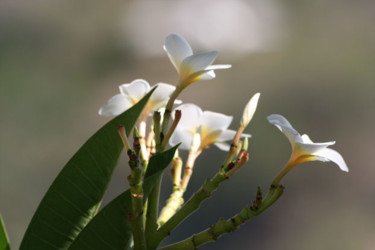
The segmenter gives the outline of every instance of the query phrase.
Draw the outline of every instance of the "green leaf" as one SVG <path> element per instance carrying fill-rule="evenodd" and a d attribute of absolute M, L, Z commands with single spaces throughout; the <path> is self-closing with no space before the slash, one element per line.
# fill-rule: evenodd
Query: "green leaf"
<path fill-rule="evenodd" d="M 132 129 L 153 91 L 152 89 L 144 98 L 131 108 L 109 122 L 93 135 L 78 151 L 70 160 L 55 179 L 39 205 L 24 236 L 20 249 L 67 249 L 71 243 L 92 218 L 96 213 L 123 148 L 122 142 L 118 133 L 118 129 L 119 125 L 124 125 L 128 134 Z"/>
<path fill-rule="evenodd" d="M 127 219 L 127 215 L 131 209 L 131 202 L 130 191 L 127 190 L 112 201 L 100 211 L 82 231 L 78 236 L 69 249 L 72 250 L 76 249 L 78 250 L 91 249 L 89 250 L 116 249 L 128 249 L 132 240 L 132 234 L 129 221 Z M 144 198 L 147 199 L 158 179 L 161 175 L 163 171 L 169 164 L 173 158 L 178 145 L 162 153 L 155 155 L 150 159 L 143 186 Z"/>
<path fill-rule="evenodd" d="M 9 242 L 7 234 L 4 223 L 2 218 L 0 214 L 0 250 L 9 250 L 10 248 Z"/>

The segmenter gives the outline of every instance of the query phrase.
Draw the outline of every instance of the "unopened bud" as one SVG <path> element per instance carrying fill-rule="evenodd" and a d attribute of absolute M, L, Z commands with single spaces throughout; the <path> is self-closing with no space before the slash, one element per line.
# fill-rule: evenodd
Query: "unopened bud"
<path fill-rule="evenodd" d="M 251 120 L 256 110 L 257 105 L 260 95 L 260 93 L 256 93 L 250 100 L 247 104 L 244 110 L 242 118 L 240 124 L 240 126 L 244 128 L 247 127 L 247 126 Z"/>

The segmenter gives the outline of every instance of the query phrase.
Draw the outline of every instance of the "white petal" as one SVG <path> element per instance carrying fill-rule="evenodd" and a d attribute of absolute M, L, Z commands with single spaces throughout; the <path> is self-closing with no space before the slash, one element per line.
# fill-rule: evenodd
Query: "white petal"
<path fill-rule="evenodd" d="M 178 72 L 180 71 L 180 67 L 182 62 L 186 57 L 190 56 L 194 53 L 193 52 L 190 46 L 186 40 L 180 36 L 176 34 L 171 34 L 166 37 L 164 48 L 164 49 L 167 53 L 173 65 L 174 65 Z"/>
<path fill-rule="evenodd" d="M 228 116 L 223 114 L 210 111 L 204 111 L 201 117 L 201 124 L 202 128 L 212 128 L 213 130 L 222 129 L 227 129 L 230 125 L 233 119 L 233 117 L 232 116 Z"/>
<path fill-rule="evenodd" d="M 231 65 L 211 65 L 206 68 L 205 69 L 206 73 L 204 73 L 199 76 L 199 80 L 210 80 L 216 77 L 214 70 L 221 69 L 226 69 L 231 68 Z"/>
<path fill-rule="evenodd" d="M 315 143 L 311 140 L 307 134 L 303 134 L 301 137 L 304 144 L 310 144 L 321 145 L 330 146 L 335 144 L 335 141 L 320 143 Z"/>
<path fill-rule="evenodd" d="M 227 69 L 232 67 L 232 65 L 228 64 L 220 64 L 216 65 L 211 65 L 206 68 L 206 70 L 214 70 L 223 69 Z"/>
<path fill-rule="evenodd" d="M 181 110 L 181 119 L 177 127 L 177 129 L 189 129 L 193 131 L 194 130 L 195 131 L 199 125 L 200 119 L 203 113 L 202 111 L 197 105 L 188 103 L 179 106 L 174 109 L 177 110 Z M 176 112 L 172 112 L 172 116 L 174 119 L 174 113 Z"/>
<path fill-rule="evenodd" d="M 174 104 L 180 104 L 184 101 L 176 99 L 174 102 Z"/>
<path fill-rule="evenodd" d="M 200 53 L 192 55 L 184 59 L 181 65 L 181 72 L 186 70 L 192 73 L 198 71 L 204 70 L 205 69 L 212 64 L 215 59 L 217 56 L 218 52 L 216 51 L 212 51 L 210 52 Z"/>
<path fill-rule="evenodd" d="M 276 120 L 278 124 L 280 124 L 284 125 L 288 127 L 292 127 L 292 126 L 286 118 L 281 115 L 275 114 L 271 114 L 273 115 L 269 115 L 267 118 L 270 122 L 270 123 L 274 124 L 271 120 L 275 121 L 276 124 Z"/>
<path fill-rule="evenodd" d="M 210 80 L 215 78 L 216 76 L 215 72 L 212 70 L 211 70 L 207 71 L 208 72 L 202 74 L 199 76 L 199 80 Z"/>
<path fill-rule="evenodd" d="M 188 71 L 188 75 L 190 73 L 189 78 L 191 79 L 195 79 L 192 81 L 203 80 L 210 80 L 216 77 L 216 75 L 214 71 L 212 70 L 221 69 L 226 69 L 231 67 L 231 65 L 212 65 L 202 70 L 197 71 L 193 73 Z M 186 69 L 189 70 L 189 68 Z M 219 67 L 216 67 L 217 66 Z"/>
<path fill-rule="evenodd" d="M 151 89 L 149 84 L 147 81 L 140 79 L 138 79 L 133 81 L 129 84 L 123 84 L 119 86 L 120 91 L 123 95 L 128 96 L 132 99 L 134 103 L 138 102 L 141 98 L 147 94 L 150 90 Z"/>
<path fill-rule="evenodd" d="M 222 142 L 218 142 L 213 144 L 218 147 L 220 150 L 225 151 L 229 151 L 230 147 L 230 145 L 226 143 Z"/>
<path fill-rule="evenodd" d="M 181 143 L 181 145 L 179 147 L 179 149 L 188 150 L 190 149 L 193 138 L 193 135 L 190 130 L 182 130 L 176 129 L 172 136 L 171 137 L 169 142 L 171 146 L 173 146 L 179 143 Z"/>
<path fill-rule="evenodd" d="M 107 103 L 102 106 L 99 111 L 99 114 L 105 116 L 115 116 L 120 114 L 129 108 L 133 105 L 132 101 L 128 98 L 127 97 L 120 94 L 117 94 L 107 101 Z"/>
<path fill-rule="evenodd" d="M 150 99 L 157 100 L 165 100 L 169 99 L 170 96 L 174 91 L 176 87 L 172 85 L 163 83 L 158 83 L 154 86 L 157 86 L 156 90 L 153 93 Z"/>
<path fill-rule="evenodd" d="M 301 136 L 303 143 L 314 143 L 312 141 L 307 134 L 304 134 Z"/>
<path fill-rule="evenodd" d="M 329 146 L 334 144 L 336 142 L 327 142 L 325 143 L 295 143 L 295 148 L 300 151 L 300 154 L 314 154 L 318 151 L 326 148 Z"/>
<path fill-rule="evenodd" d="M 267 118 L 269 122 L 277 127 L 288 139 L 292 145 L 293 148 L 296 142 L 303 143 L 303 141 L 300 134 L 299 134 L 283 116 L 275 114 L 268 116 Z"/>
<path fill-rule="evenodd" d="M 157 86 L 156 90 L 155 90 L 150 98 L 148 103 L 144 111 L 146 115 L 150 114 L 154 111 L 159 109 L 166 105 L 170 96 L 173 92 L 175 90 L 175 86 L 163 83 L 159 83 L 154 86 Z"/>
<path fill-rule="evenodd" d="M 332 149 L 326 148 L 315 153 L 315 155 L 320 156 L 318 157 L 323 157 L 337 164 L 342 171 L 348 172 L 349 170 L 342 156 L 336 151 Z"/>
<path fill-rule="evenodd" d="M 228 141 L 229 140 L 233 140 L 234 137 L 236 133 L 236 131 L 227 129 L 227 130 L 222 131 L 222 132 L 218 138 L 218 142 Z"/>

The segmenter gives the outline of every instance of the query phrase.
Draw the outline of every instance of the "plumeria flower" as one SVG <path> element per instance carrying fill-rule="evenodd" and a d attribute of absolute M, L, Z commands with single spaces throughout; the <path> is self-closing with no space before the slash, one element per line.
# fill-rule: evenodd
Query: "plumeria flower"
<path fill-rule="evenodd" d="M 335 141 L 320 143 L 316 143 L 312 142 L 310 138 L 305 134 L 301 136 L 292 126 L 287 119 L 280 115 L 274 114 L 267 117 L 268 121 L 272 124 L 276 126 L 281 132 L 285 134 L 291 144 L 292 148 L 292 153 L 290 158 L 284 169 L 283 173 L 278 177 L 276 177 L 278 183 L 283 176 L 295 166 L 301 163 L 308 161 L 322 161 L 324 162 L 331 161 L 337 164 L 342 171 L 348 172 L 349 170 L 342 156 L 336 151 L 327 147 L 335 144 Z"/>
<path fill-rule="evenodd" d="M 228 151 L 230 147 L 225 141 L 232 140 L 236 132 L 228 128 L 232 121 L 233 117 L 218 113 L 209 111 L 202 111 L 197 105 L 191 104 L 184 104 L 176 108 L 176 110 L 181 110 L 182 116 L 180 121 L 175 131 L 170 140 L 171 145 L 181 144 L 179 148 L 186 150 L 200 151 L 212 144 L 216 145 L 220 149 L 224 151 Z"/>
<path fill-rule="evenodd" d="M 146 81 L 141 79 L 137 79 L 128 84 L 123 84 L 119 86 L 120 92 L 121 93 L 114 96 L 105 104 L 100 108 L 99 113 L 100 115 L 109 116 L 115 116 L 120 114 L 125 111 L 131 107 L 144 97 L 151 89 L 150 84 Z M 166 105 L 167 102 L 170 96 L 175 90 L 175 86 L 163 83 L 158 83 L 156 89 L 151 96 L 147 104 L 142 112 L 141 117 L 146 118 L 154 111 Z"/>
<path fill-rule="evenodd" d="M 194 54 L 190 46 L 186 40 L 180 36 L 176 34 L 171 34 L 166 37 L 164 49 L 167 53 L 169 58 L 179 74 L 179 79 L 177 87 L 181 90 L 188 86 L 193 82 L 199 80 L 207 80 L 215 78 L 214 70 L 221 69 L 226 69 L 231 67 L 231 65 L 211 65 L 217 57 L 218 52 L 216 51 Z"/>

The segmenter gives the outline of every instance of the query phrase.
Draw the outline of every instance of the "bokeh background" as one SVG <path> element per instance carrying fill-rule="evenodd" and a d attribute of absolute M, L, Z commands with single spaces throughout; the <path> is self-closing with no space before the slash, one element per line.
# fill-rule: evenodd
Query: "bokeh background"
<path fill-rule="evenodd" d="M 341 172 L 333 163 L 311 162 L 296 167 L 282 182 L 286 187 L 285 194 L 276 204 L 260 216 L 245 224 L 235 233 L 223 236 L 218 242 L 205 245 L 200 249 L 282 249 L 289 250 L 342 249 L 375 249 L 375 168 L 374 164 L 375 92 L 375 1 L 322 0 L 310 1 L 273 0 L 147 1 L 0 1 L 0 211 L 5 221 L 13 248 L 17 249 L 28 224 L 45 192 L 63 166 L 89 136 L 110 119 L 97 114 L 99 107 L 118 91 L 119 84 L 142 78 L 153 84 L 159 82 L 175 83 L 178 76 L 162 48 L 165 36 L 172 32 L 185 36 L 195 51 L 220 50 L 216 63 L 231 63 L 233 69 L 217 71 L 217 79 L 193 83 L 181 96 L 182 101 L 197 103 L 205 110 L 210 110 L 234 116 L 232 128 L 236 128 L 246 102 L 256 92 L 262 93 L 258 109 L 247 131 L 253 135 L 250 146 L 251 159 L 241 172 L 223 184 L 210 200 L 205 201 L 200 210 L 186 220 L 163 244 L 183 239 L 210 226 L 221 217 L 228 218 L 253 202 L 257 185 L 266 190 L 272 179 L 289 157 L 290 147 L 285 137 L 265 120 L 268 114 L 279 113 L 288 118 L 296 129 L 318 142 L 336 140 L 334 148 L 343 155 L 350 169 L 349 173 Z M 207 177 L 212 177 L 219 167 L 225 155 L 213 146 L 200 157 L 187 196 L 191 195 Z M 127 188 L 126 178 L 128 171 L 123 156 L 105 198 L 104 204 Z M 163 185 L 162 202 L 169 196 L 170 182 L 167 174 Z"/>

